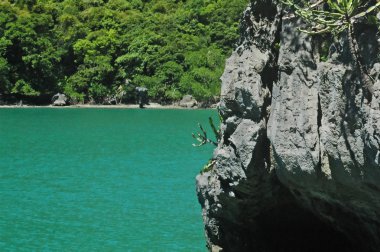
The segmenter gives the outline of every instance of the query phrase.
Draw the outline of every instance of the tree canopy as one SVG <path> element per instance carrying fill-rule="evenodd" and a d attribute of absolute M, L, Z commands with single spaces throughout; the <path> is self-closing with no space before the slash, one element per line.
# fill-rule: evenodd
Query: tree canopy
<path fill-rule="evenodd" d="M 86 102 L 91 101 L 102 103 L 107 98 L 120 92 L 120 87 L 125 87 L 128 93 L 128 86 L 146 86 L 152 98 L 161 101 L 177 100 L 184 94 L 190 94 L 201 100 L 207 100 L 219 94 L 220 76 L 223 72 L 225 59 L 230 53 L 238 37 L 238 25 L 240 16 L 248 0 L 58 0 L 0 0 L 0 93 L 36 96 L 64 92 L 75 102 Z"/>

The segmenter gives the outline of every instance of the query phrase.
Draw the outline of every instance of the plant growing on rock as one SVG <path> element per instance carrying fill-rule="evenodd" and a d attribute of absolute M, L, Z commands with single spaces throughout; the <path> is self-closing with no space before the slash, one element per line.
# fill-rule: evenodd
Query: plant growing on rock
<path fill-rule="evenodd" d="M 301 31 L 313 35 L 326 33 L 330 33 L 334 35 L 338 35 L 343 32 L 347 31 L 348 40 L 350 52 L 360 73 L 360 77 L 365 88 L 371 98 L 373 94 L 373 80 L 367 72 L 364 66 L 355 35 L 354 27 L 355 23 L 363 22 L 363 20 L 380 7 L 380 1 L 346 0 L 319 0 L 313 3 L 303 0 L 298 1 L 292 0 L 281 0 L 281 2 L 292 9 L 297 16 L 304 20 L 307 25 L 306 29 L 298 29 Z"/>
<path fill-rule="evenodd" d="M 213 168 L 216 162 L 216 160 L 214 159 L 210 159 L 204 166 L 201 170 L 200 173 L 202 174 L 208 172 L 210 172 Z"/>
<path fill-rule="evenodd" d="M 214 134 L 216 141 L 209 138 L 206 131 L 200 123 L 198 123 L 198 126 L 201 131 L 201 133 L 195 133 L 197 134 L 192 133 L 192 137 L 198 141 L 198 143 L 197 144 L 193 144 L 194 147 L 199 147 L 204 145 L 208 143 L 212 144 L 216 146 L 217 146 L 219 141 L 220 141 L 222 133 L 221 132 L 220 128 L 217 128 L 212 118 L 213 117 L 209 117 L 209 124 Z"/>

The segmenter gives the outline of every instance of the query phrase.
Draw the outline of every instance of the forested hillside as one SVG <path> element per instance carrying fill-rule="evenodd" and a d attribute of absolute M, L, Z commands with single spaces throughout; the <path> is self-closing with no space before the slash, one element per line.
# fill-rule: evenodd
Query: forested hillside
<path fill-rule="evenodd" d="M 190 94 L 201 100 L 207 100 L 220 93 L 220 77 L 223 71 L 225 59 L 231 51 L 238 37 L 238 21 L 248 0 L 104 0 L 0 0 L 0 93 L 7 94 L 35 96 L 47 95 L 62 92 L 69 96 L 73 102 L 90 102 L 102 103 L 109 98 L 125 91 L 130 95 L 135 85 L 148 87 L 151 98 L 161 102 L 178 100 L 185 94 Z"/>

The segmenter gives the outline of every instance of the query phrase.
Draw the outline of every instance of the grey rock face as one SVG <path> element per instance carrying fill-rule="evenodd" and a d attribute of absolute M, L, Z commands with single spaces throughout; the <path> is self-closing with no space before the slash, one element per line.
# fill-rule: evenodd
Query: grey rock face
<path fill-rule="evenodd" d="M 198 104 L 197 100 L 192 96 L 190 95 L 185 95 L 181 100 L 180 102 L 179 100 L 179 106 L 186 108 L 192 108 L 197 106 Z"/>
<path fill-rule="evenodd" d="M 374 94 L 370 102 L 364 95 L 360 75 L 351 58 L 347 45 L 347 39 L 343 33 L 339 42 L 331 42 L 329 60 L 322 63 L 319 50 L 321 39 L 298 32 L 300 21 L 283 14 L 276 1 L 256 0 L 244 13 L 241 44 L 227 61 L 225 72 L 222 78 L 222 91 L 220 109 L 223 120 L 222 127 L 223 137 L 214 153 L 214 165 L 212 170 L 197 176 L 197 192 L 202 208 L 208 248 L 226 251 L 378 251 L 380 244 L 380 70 L 378 38 L 374 27 L 359 27 L 356 35 L 366 67 L 374 80 Z"/>
<path fill-rule="evenodd" d="M 52 103 L 53 101 L 52 105 L 55 106 L 63 106 L 67 105 L 68 101 L 68 99 L 65 94 L 58 93 L 56 94 L 52 97 Z"/>

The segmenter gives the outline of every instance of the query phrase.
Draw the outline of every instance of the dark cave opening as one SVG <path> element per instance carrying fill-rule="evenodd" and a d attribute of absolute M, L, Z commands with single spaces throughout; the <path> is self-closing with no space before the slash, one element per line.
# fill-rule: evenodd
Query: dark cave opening
<path fill-rule="evenodd" d="M 248 251 L 263 251 L 290 252 L 303 251 L 301 252 L 340 251 L 358 251 L 352 241 L 334 227 L 322 221 L 312 213 L 292 203 L 280 206 L 273 209 L 269 210 L 257 217 L 257 223 L 259 227 L 252 236 L 256 237 L 254 243 L 250 244 Z"/>

